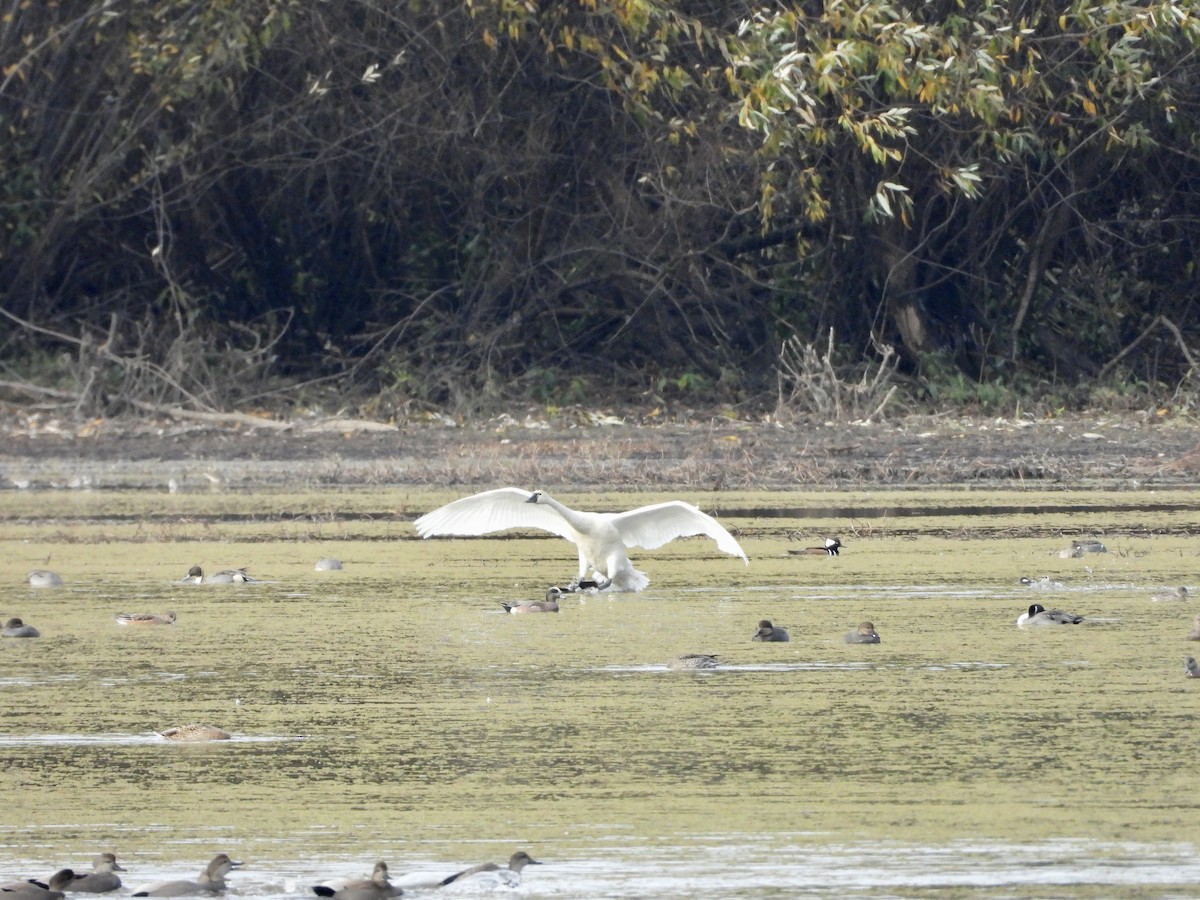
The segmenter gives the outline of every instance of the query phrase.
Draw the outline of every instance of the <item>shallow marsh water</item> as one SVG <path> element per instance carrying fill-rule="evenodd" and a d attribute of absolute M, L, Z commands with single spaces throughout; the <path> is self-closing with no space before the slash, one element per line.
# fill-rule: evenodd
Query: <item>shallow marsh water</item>
<path fill-rule="evenodd" d="M 1199 591 L 1194 492 L 854 492 L 690 497 L 708 509 L 732 509 L 750 568 L 697 540 L 632 555 L 653 581 L 644 594 L 570 597 L 557 615 L 506 616 L 499 602 L 531 598 L 574 574 L 574 548 L 553 537 L 417 541 L 409 521 L 451 495 L 403 491 L 175 495 L 98 491 L 0 491 L 0 616 L 19 615 L 42 630 L 39 640 L 0 640 L 0 879 L 43 874 L 112 848 L 130 871 L 126 884 L 193 875 L 218 850 L 247 861 L 230 879 L 232 896 L 303 897 L 319 879 L 365 873 L 381 858 L 398 874 L 414 869 L 442 872 L 525 848 L 547 865 L 526 870 L 523 895 L 575 897 L 720 896 L 1195 896 L 1200 869 L 1192 828 L 1199 682 L 1183 678 L 1183 657 L 1200 646 L 1184 640 L 1200 602 L 1151 602 L 1154 591 L 1181 583 Z M 230 743 L 173 746 L 153 732 L 189 721 L 211 722 L 235 734 Z M 1085 615 L 1083 626 L 1026 632 L 1013 621 L 1032 601 Z M 215 569 L 249 564 L 262 585 L 179 585 L 192 563 Z M 719 653 L 725 667 L 711 672 L 669 672 L 664 662 L 681 652 Z M 620 509 L 661 499 L 650 495 L 562 496 L 584 508 Z M 176 610 L 173 628 L 120 628 L 115 613 Z M 1111 552 L 1072 560 L 1056 555 L 1075 535 L 1100 536 Z M 749 637 L 762 617 L 790 628 L 791 644 L 751 644 Z M 835 533 L 846 545 L 836 560 L 786 554 Z M 863 618 L 876 622 L 882 645 L 846 646 L 840 637 Z M 64 589 L 32 590 L 23 578 L 44 564 L 65 576 Z M 313 572 L 322 555 L 344 559 L 345 571 Z M 1050 576 L 1061 588 L 1021 586 L 1019 576 Z"/>

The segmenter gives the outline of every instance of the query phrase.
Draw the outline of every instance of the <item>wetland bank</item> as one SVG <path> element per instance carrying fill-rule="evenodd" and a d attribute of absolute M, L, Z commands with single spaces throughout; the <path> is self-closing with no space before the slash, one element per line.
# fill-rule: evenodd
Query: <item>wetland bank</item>
<path fill-rule="evenodd" d="M 574 574 L 574 548 L 556 537 L 417 540 L 411 519 L 474 488 L 323 480 L 292 460 L 290 482 L 261 460 L 231 460 L 217 491 L 201 473 L 212 459 L 147 462 L 139 468 L 86 456 L 4 457 L 4 473 L 31 485 L 0 491 L 0 611 L 36 624 L 43 638 L 0 642 L 4 877 L 43 874 L 112 848 L 130 871 L 126 884 L 194 874 L 215 851 L 247 861 L 230 879 L 232 895 L 302 897 L 310 881 L 365 872 L 385 858 L 394 872 L 443 871 L 525 849 L 548 864 L 526 871 L 521 892 L 533 896 L 928 896 L 1187 896 L 1200 874 L 1190 829 L 1196 685 L 1182 676 L 1194 604 L 1150 601 L 1164 586 L 1197 585 L 1195 490 L 1181 479 L 1147 489 L 1128 479 L 1079 491 L 1066 484 L 768 490 L 613 490 L 613 483 L 558 487 L 555 495 L 590 509 L 620 509 L 680 496 L 719 516 L 751 557 L 749 569 L 698 539 L 630 555 L 653 582 L 644 594 L 569 597 L 559 614 L 506 616 L 500 602 L 531 598 Z M 212 722 L 235 735 L 221 744 L 174 747 L 152 732 L 189 721 Z M 1084 615 L 1081 626 L 1024 633 L 1013 621 L 1033 601 Z M 262 585 L 179 585 L 190 565 L 249 566 Z M 177 611 L 174 627 L 134 631 L 115 624 L 117 612 Z M 682 652 L 717 653 L 724 666 L 704 673 L 668 672 L 665 661 Z M 836 560 L 787 554 L 828 533 L 846 545 Z M 1102 538 L 1108 553 L 1061 560 L 1058 552 L 1080 535 Z M 840 637 L 865 617 L 875 622 L 882 644 L 848 647 Z M 65 576 L 64 589 L 31 590 L 24 575 L 47 564 Z M 751 643 L 761 617 L 790 629 L 790 644 Z M 1126 453 L 1120 465 L 1169 468 L 1164 458 Z M 322 555 L 344 560 L 342 572 L 313 572 Z M 1061 583 L 1048 591 L 1019 584 L 1022 575 Z M 495 447 L 495 460 L 523 457 L 507 443 Z"/>

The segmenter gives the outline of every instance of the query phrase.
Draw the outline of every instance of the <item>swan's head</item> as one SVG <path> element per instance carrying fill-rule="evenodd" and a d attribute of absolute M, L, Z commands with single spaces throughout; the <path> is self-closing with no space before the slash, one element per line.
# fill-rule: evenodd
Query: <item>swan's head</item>
<path fill-rule="evenodd" d="M 538 503 L 544 495 L 542 491 L 533 491 L 530 496 L 526 502 L 531 503 Z"/>

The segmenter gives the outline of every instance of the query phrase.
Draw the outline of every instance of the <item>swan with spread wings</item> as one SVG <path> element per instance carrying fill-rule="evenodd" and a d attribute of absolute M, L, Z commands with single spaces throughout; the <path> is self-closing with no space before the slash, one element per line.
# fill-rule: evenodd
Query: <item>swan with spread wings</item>
<path fill-rule="evenodd" d="M 747 556 L 732 535 L 716 520 L 689 503 L 675 500 L 617 513 L 585 512 L 571 509 L 543 492 L 505 487 L 462 498 L 418 518 L 414 523 L 418 533 L 425 538 L 437 535 L 475 536 L 515 528 L 530 528 L 550 532 L 574 543 L 579 555 L 579 572 L 573 586 L 581 586 L 594 574 L 596 588 L 627 592 L 640 591 L 649 584 L 648 576 L 632 567 L 626 549 L 634 546 L 651 550 L 683 536 L 704 535 L 713 539 L 722 552 L 741 558 L 748 566 Z"/>

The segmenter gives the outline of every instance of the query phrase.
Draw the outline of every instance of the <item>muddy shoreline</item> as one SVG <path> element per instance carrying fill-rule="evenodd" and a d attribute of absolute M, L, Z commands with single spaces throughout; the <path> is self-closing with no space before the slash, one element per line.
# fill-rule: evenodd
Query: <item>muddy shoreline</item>
<path fill-rule="evenodd" d="M 0 489 L 71 476 L 115 485 L 127 479 L 219 478 L 228 484 L 374 484 L 467 487 L 519 484 L 583 490 L 777 490 L 803 488 L 973 484 L 1051 487 L 1115 487 L 1184 486 L 1200 483 L 1200 425 L 1145 416 L 1082 415 L 1049 419 L 998 419 L 913 416 L 884 423 L 784 424 L 689 411 L 667 416 L 660 409 L 633 414 L 568 412 L 548 415 L 535 410 L 466 425 L 437 417 L 398 425 L 342 418 L 312 418 L 286 423 L 240 415 L 235 421 L 200 422 L 177 418 L 73 421 L 7 409 L 0 417 Z"/>

